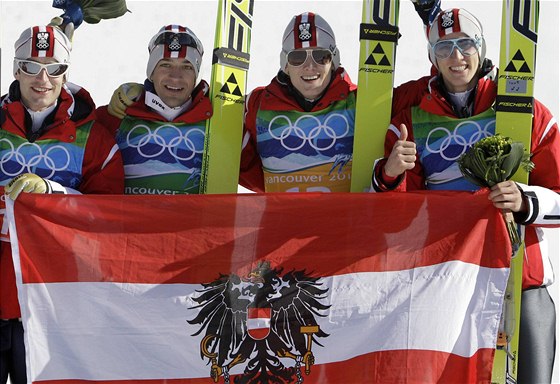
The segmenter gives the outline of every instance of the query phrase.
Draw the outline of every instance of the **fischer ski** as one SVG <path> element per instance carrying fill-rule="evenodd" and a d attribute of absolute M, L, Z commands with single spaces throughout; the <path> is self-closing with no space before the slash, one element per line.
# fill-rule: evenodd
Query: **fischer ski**
<path fill-rule="evenodd" d="M 358 85 L 352 165 L 351 186 L 351 192 L 363 192 L 369 190 L 374 160 L 384 156 L 384 140 L 391 117 L 392 99 L 397 42 L 399 34 L 398 29 L 399 0 L 363 0 L 362 19 L 360 26 L 360 64 L 358 76 Z"/>
<path fill-rule="evenodd" d="M 528 151 L 531 147 L 531 139 L 533 112 L 533 91 L 535 75 L 539 5 L 539 0 L 503 0 L 498 89 L 496 100 L 496 132 L 515 141 L 522 142 Z M 519 331 L 524 244 L 513 255 L 510 267 L 510 275 L 506 290 L 492 376 L 492 383 L 517 383 Z M 512 179 L 528 185 L 528 173 L 520 167 Z"/>
<path fill-rule="evenodd" d="M 243 126 L 243 114 L 248 70 L 254 0 L 219 0 L 210 87 L 210 96 L 213 108 L 213 116 L 207 121 L 200 187 L 200 193 L 237 193 Z"/>

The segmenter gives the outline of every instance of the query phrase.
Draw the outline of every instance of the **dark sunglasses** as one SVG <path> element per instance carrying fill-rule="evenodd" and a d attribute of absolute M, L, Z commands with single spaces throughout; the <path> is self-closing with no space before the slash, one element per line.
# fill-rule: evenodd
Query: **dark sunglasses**
<path fill-rule="evenodd" d="M 199 49 L 197 42 L 193 37 L 186 33 L 164 32 L 157 37 L 154 42 L 153 46 L 161 45 L 160 44 L 169 46 L 173 44 L 180 44 L 182 47 L 183 45 Z"/>
<path fill-rule="evenodd" d="M 315 63 L 319 65 L 325 65 L 329 64 L 332 60 L 332 54 L 330 50 L 324 49 L 308 49 L 304 50 L 294 50 L 289 52 L 287 56 L 287 60 L 290 65 L 295 66 L 300 66 L 304 64 L 310 55 Z"/>

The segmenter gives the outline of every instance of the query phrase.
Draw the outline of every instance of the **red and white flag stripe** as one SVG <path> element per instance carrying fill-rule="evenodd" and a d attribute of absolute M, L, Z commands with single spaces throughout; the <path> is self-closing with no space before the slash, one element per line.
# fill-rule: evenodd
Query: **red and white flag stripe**
<path fill-rule="evenodd" d="M 8 212 L 28 354 L 28 375 L 33 382 L 86 380 L 108 382 L 144 380 L 211 383 L 209 361 L 201 359 L 199 327 L 187 322 L 201 313 L 195 300 L 203 285 L 215 280 L 222 274 L 249 272 L 260 258 L 286 270 L 307 270 L 319 279 L 320 287 L 328 292 L 322 300 L 330 306 L 317 320 L 317 324 L 328 336 L 313 345 L 315 364 L 306 380 L 325 383 L 356 382 L 450 382 L 489 381 L 503 296 L 509 271 L 507 234 L 499 213 L 490 207 L 485 196 L 410 193 L 394 195 L 308 195 L 194 196 L 184 197 L 50 196 L 24 195 Z M 260 328 L 270 326 L 262 312 L 246 326 Z M 463 217 L 450 220 L 448 204 Z M 234 366 L 229 374 L 243 374 L 244 364 Z M 285 366 L 294 366 L 295 361 L 283 357 Z M 96 212 L 94 217 L 83 212 Z"/>

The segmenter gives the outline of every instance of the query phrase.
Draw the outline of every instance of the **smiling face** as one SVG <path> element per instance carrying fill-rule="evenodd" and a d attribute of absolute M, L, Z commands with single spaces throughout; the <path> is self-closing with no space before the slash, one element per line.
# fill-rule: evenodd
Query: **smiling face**
<path fill-rule="evenodd" d="M 284 71 L 289 75 L 291 82 L 296 89 L 307 99 L 313 100 L 319 97 L 329 85 L 333 68 L 332 60 L 325 64 L 317 64 L 309 53 L 304 63 L 299 66 L 294 66 L 288 63 Z"/>
<path fill-rule="evenodd" d="M 65 76 L 52 77 L 48 76 L 44 68 L 36 75 L 29 75 L 24 73 L 20 70 L 16 71 L 15 78 L 19 81 L 22 103 L 28 108 L 33 111 L 41 111 L 53 105 L 60 95 L 65 80 Z M 29 61 L 33 61 L 44 64 L 54 63 L 57 61 L 53 58 L 30 58 Z"/>
<path fill-rule="evenodd" d="M 440 73 L 441 73 L 445 84 L 448 91 L 454 93 L 463 92 L 468 90 L 474 88 L 478 79 L 477 73 L 478 74 L 480 63 L 478 52 L 469 56 L 463 54 L 456 47 L 447 59 L 437 59 L 438 68 Z M 459 32 L 444 36 L 441 40 L 445 40 L 454 39 L 462 37 L 468 37 L 466 34 Z"/>
<path fill-rule="evenodd" d="M 151 76 L 151 81 L 153 82 L 155 90 L 157 94 L 167 106 L 174 108 L 182 105 L 190 98 L 196 82 L 196 73 L 192 64 L 187 59 L 173 58 L 164 58 L 158 62 Z"/>

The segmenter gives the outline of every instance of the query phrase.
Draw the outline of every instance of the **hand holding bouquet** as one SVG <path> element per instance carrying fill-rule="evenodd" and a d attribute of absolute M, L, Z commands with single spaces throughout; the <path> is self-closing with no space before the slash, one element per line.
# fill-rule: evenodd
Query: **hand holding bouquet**
<path fill-rule="evenodd" d="M 483 139 L 474 144 L 458 161 L 459 168 L 465 178 L 469 181 L 481 187 L 485 187 L 490 188 L 499 183 L 510 179 L 520 167 L 529 172 L 534 168 L 534 164 L 530 160 L 530 155 L 525 152 L 523 143 L 519 142 L 513 142 L 510 138 L 501 136 L 497 133 L 496 135 Z M 506 222 L 511 242 L 514 247 L 517 247 L 520 243 L 519 235 L 511 211 L 502 211 Z"/>

